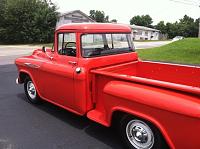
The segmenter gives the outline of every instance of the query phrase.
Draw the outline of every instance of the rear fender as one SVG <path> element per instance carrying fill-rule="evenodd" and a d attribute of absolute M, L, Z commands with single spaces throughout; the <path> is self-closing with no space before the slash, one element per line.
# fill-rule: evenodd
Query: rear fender
<path fill-rule="evenodd" d="M 149 106 L 163 110 L 165 110 L 171 112 L 176 113 L 187 116 L 196 118 L 200 118 L 200 102 L 198 98 L 194 96 L 185 95 L 185 94 L 179 92 L 171 91 L 166 89 L 153 87 L 139 84 L 120 81 L 111 81 L 105 85 L 104 90 L 103 90 L 106 94 L 125 99 L 130 101 Z"/>
<path fill-rule="evenodd" d="M 103 90 L 104 93 L 111 96 L 126 100 L 124 103 L 128 103 L 132 102 L 137 103 L 141 105 L 146 105 L 156 109 L 156 108 L 161 110 L 168 111 L 172 113 L 176 113 L 190 117 L 199 118 L 200 118 L 200 109 L 199 107 L 200 103 L 198 99 L 194 96 L 185 95 L 181 93 L 161 88 L 156 88 L 151 86 L 147 86 L 139 84 L 126 82 L 122 81 L 111 81 L 106 84 Z M 107 119 L 108 123 L 110 124 L 112 119 L 113 113 L 120 111 L 121 112 L 133 115 L 134 116 L 141 118 L 150 122 L 156 126 L 160 131 L 170 147 L 170 148 L 174 149 L 175 147 L 166 130 L 160 122 L 152 116 L 146 113 L 143 113 L 142 110 L 138 111 L 134 110 L 134 109 L 121 104 L 117 104 L 119 105 L 111 106 L 110 107 L 109 112 Z"/>
<path fill-rule="evenodd" d="M 121 112 L 132 115 L 133 116 L 143 119 L 151 123 L 160 131 L 167 143 L 170 147 L 171 149 L 175 149 L 175 147 L 167 132 L 163 126 L 155 119 L 149 115 L 147 115 L 143 113 L 135 111 L 132 109 L 125 108 L 121 107 L 114 107 L 113 109 L 112 107 L 112 112 L 110 113 L 113 113 L 109 115 L 110 117 L 108 118 L 110 122 L 111 123 L 113 115 L 116 112 Z"/>

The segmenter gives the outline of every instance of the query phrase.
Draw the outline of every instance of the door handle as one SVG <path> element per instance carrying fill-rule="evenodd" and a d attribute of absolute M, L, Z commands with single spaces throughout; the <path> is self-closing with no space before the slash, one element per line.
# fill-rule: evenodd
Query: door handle
<path fill-rule="evenodd" d="M 68 65 L 69 64 L 74 66 L 78 63 L 73 61 L 68 61 Z"/>

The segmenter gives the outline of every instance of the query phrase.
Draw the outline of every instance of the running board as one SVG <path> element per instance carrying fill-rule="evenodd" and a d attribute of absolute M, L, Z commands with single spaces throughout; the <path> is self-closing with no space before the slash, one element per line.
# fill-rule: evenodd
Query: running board
<path fill-rule="evenodd" d="M 103 113 L 97 110 L 92 110 L 87 113 L 87 117 L 92 120 L 105 126 L 108 127 L 111 125 L 107 122 Z"/>

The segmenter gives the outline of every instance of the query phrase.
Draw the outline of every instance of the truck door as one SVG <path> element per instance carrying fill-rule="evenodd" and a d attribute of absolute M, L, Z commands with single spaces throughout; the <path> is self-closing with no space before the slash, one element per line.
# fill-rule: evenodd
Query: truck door
<path fill-rule="evenodd" d="M 47 61 L 43 66 L 43 77 L 41 78 L 44 78 L 43 83 L 43 96 L 47 99 L 56 103 L 64 106 L 73 109 L 74 105 L 74 75 L 76 64 L 77 66 L 78 59 L 76 56 L 76 34 L 74 33 L 60 33 L 57 35 L 58 39 L 58 44 L 56 49 L 58 50 L 57 53 L 59 54 L 55 54 L 52 60 Z"/>

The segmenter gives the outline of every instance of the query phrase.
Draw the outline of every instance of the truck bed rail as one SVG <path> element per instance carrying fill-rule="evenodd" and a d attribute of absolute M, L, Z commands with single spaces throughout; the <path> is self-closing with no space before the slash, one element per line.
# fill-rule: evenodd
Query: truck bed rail
<path fill-rule="evenodd" d="M 169 89 L 173 89 L 179 91 L 190 93 L 198 95 L 200 95 L 200 88 L 186 85 L 179 84 L 168 82 L 156 80 L 145 78 L 133 76 L 121 74 L 111 72 L 107 72 L 103 70 L 91 70 L 92 73 L 108 76 L 115 78 L 116 78 L 129 81 L 139 83 L 151 85 L 159 87 L 161 87 Z"/>

